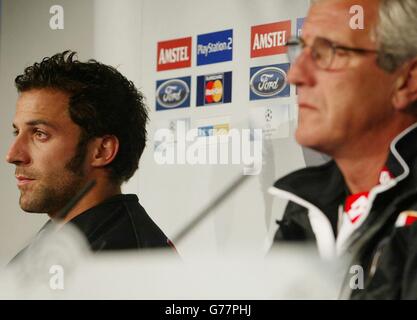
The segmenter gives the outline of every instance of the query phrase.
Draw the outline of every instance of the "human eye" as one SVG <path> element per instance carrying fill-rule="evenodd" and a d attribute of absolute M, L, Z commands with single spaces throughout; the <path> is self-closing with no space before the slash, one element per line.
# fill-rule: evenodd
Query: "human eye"
<path fill-rule="evenodd" d="M 33 133 L 36 139 L 40 140 L 41 141 L 46 141 L 49 137 L 49 135 L 44 131 L 38 128 L 34 128 Z"/>
<path fill-rule="evenodd" d="M 337 56 L 342 57 L 348 56 L 350 53 L 350 52 L 342 48 L 335 48 L 335 52 Z"/>
<path fill-rule="evenodd" d="M 300 44 L 300 39 L 296 37 L 293 36 L 289 38 L 285 45 L 290 47 L 295 46 L 299 46 Z"/>
<path fill-rule="evenodd" d="M 299 41 L 299 46 L 303 49 L 307 46 L 305 41 L 301 38 L 299 38 L 298 43 Z"/>

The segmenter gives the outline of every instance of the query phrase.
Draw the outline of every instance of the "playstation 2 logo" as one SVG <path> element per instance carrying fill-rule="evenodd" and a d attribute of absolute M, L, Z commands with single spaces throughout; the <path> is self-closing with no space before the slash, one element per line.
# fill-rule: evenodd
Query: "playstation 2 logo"
<path fill-rule="evenodd" d="M 197 37 L 197 64 L 198 66 L 229 61 L 233 60 L 233 29 L 216 32 L 199 35 Z"/>
<path fill-rule="evenodd" d="M 302 30 L 305 18 L 297 18 L 296 23 L 296 34 L 297 38 L 300 38 L 302 35 Z"/>

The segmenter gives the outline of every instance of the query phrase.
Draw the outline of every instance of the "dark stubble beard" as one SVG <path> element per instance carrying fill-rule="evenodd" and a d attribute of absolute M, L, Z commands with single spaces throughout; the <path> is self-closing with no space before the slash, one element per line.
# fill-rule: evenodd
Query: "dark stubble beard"
<path fill-rule="evenodd" d="M 51 172 L 48 177 L 42 177 L 43 181 L 38 184 L 35 189 L 30 191 L 30 194 L 26 195 L 24 191 L 21 192 L 19 203 L 22 209 L 27 212 L 38 213 L 47 213 L 53 215 L 63 208 L 86 183 L 85 173 L 83 168 L 86 156 L 86 153 L 89 140 L 85 137 L 81 137 L 76 149 L 74 157 L 69 160 L 62 171 L 53 173 Z M 36 178 L 36 172 L 34 172 L 35 176 Z"/>

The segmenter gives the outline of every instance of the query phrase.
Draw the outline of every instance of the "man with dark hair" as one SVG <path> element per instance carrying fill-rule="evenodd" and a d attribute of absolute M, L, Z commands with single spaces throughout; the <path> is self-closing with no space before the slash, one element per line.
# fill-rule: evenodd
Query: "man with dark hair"
<path fill-rule="evenodd" d="M 20 192 L 20 207 L 27 212 L 47 213 L 52 221 L 62 224 L 69 222 L 77 227 L 85 236 L 93 251 L 164 247 L 168 245 L 168 239 L 147 214 L 143 207 L 139 204 L 137 196 L 121 194 L 121 184 L 130 179 L 138 167 L 138 163 L 146 143 L 146 125 L 148 117 L 143 97 L 131 81 L 129 81 L 114 68 L 92 60 L 81 62 L 75 59 L 75 52 L 65 51 L 27 67 L 22 75 L 17 76 L 15 83 L 19 94 L 13 125 L 15 138 L 7 154 L 7 161 L 16 166 L 15 174 Z M 94 187 L 63 217 L 58 216 L 74 196 L 90 181 L 95 181 Z"/>
<path fill-rule="evenodd" d="M 417 2 L 413 0 L 319 0 L 313 2 L 303 27 L 302 37 L 288 43 L 291 65 L 287 79 L 298 88 L 299 111 L 296 138 L 300 144 L 331 156 L 333 160 L 321 166 L 301 169 L 278 180 L 270 192 L 289 201 L 275 237 L 277 243 L 287 240 L 312 240 L 316 242 L 320 254 L 327 258 L 352 256 L 343 297 L 361 299 L 417 298 L 417 108 Z M 353 14 L 359 5 L 365 15 L 363 28 L 352 27 Z"/>

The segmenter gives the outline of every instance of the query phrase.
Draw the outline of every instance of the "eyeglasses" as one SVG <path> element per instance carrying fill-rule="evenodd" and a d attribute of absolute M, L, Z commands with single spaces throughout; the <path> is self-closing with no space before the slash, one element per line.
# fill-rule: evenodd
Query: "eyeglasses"
<path fill-rule="evenodd" d="M 316 37 L 311 46 L 308 46 L 302 38 L 292 38 L 287 42 L 289 61 L 290 59 L 291 64 L 295 62 L 306 47 L 310 47 L 311 51 L 311 56 L 317 67 L 321 69 L 330 70 L 340 70 L 346 67 L 349 61 L 349 51 L 358 54 L 378 54 L 380 51 L 367 49 L 342 46 L 334 43 L 327 39 L 320 37 Z"/>

